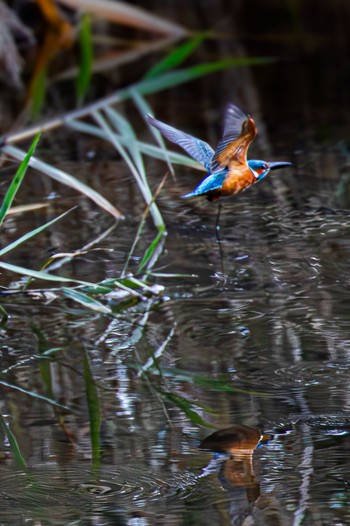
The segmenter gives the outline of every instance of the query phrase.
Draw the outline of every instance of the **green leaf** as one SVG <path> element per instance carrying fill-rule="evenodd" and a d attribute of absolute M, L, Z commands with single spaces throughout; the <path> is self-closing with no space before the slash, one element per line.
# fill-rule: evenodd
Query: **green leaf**
<path fill-rule="evenodd" d="M 192 380 L 194 384 L 204 388 L 210 388 L 210 390 L 214 390 L 220 392 L 226 392 L 239 393 L 246 394 L 250 396 L 255 396 L 265 398 L 270 398 L 270 395 L 265 392 L 252 390 L 248 389 L 238 388 L 234 386 L 231 382 L 228 382 L 226 378 L 221 379 L 219 378 L 210 378 L 200 375 L 193 375 Z"/>
<path fill-rule="evenodd" d="M 39 279 L 49 281 L 64 283 L 74 283 L 91 287 L 96 287 L 95 284 L 76 279 L 59 276 L 54 275 L 39 271 L 37 271 L 11 264 L 0 261 L 0 268 L 14 272 L 25 276 Z"/>
<path fill-rule="evenodd" d="M 164 140 L 162 135 L 159 130 L 154 127 L 149 125 L 149 129 L 159 146 L 163 154 L 168 166 L 170 174 L 175 178 L 175 174 L 174 169 L 169 158 L 169 154 Z M 147 114 L 154 114 L 152 109 L 145 98 L 135 89 L 131 89 L 131 93 L 134 103 L 137 107 L 144 120 Z M 141 150 L 140 144 L 138 145 L 140 152 Z"/>
<path fill-rule="evenodd" d="M 119 219 L 123 217 L 121 213 L 106 199 L 92 188 L 65 172 L 49 164 L 42 161 L 35 157 L 30 160 L 30 166 L 34 168 L 62 184 L 68 186 L 85 195 L 103 209 L 116 218 Z M 1 148 L 3 152 L 18 160 L 22 161 L 26 154 L 21 149 L 9 144 L 7 144 Z"/>
<path fill-rule="evenodd" d="M 138 273 L 141 273 L 145 268 L 151 259 L 154 253 L 156 248 L 163 237 L 165 232 L 165 228 L 160 228 L 156 236 L 145 253 L 141 261 L 138 269 Z"/>
<path fill-rule="evenodd" d="M 96 121 L 106 133 L 110 141 L 115 147 L 126 163 L 134 177 L 145 200 L 146 204 L 150 206 L 150 211 L 152 215 L 154 223 L 157 228 L 164 226 L 164 222 L 158 208 L 153 200 L 153 197 L 145 173 L 139 171 L 139 167 L 134 163 L 125 147 L 121 143 L 118 135 L 111 128 L 99 111 L 93 111 L 92 114 Z M 106 112 L 109 116 L 113 115 L 113 120 L 115 126 L 118 122 L 118 131 L 130 142 L 130 136 L 126 130 L 126 121 L 113 110 L 110 107 Z M 128 125 L 128 130 L 130 126 Z"/>
<path fill-rule="evenodd" d="M 75 208 L 72 208 L 59 216 L 35 229 L 25 234 L 16 240 L 0 250 L 0 257 L 4 256 L 7 253 L 11 251 L 23 243 L 41 232 L 45 229 L 49 227 L 56 222 L 72 211 Z"/>
<path fill-rule="evenodd" d="M 95 299 L 82 292 L 76 290 L 63 287 L 62 290 L 65 296 L 79 303 L 85 307 L 89 309 L 102 314 L 113 315 L 112 311 L 109 307 L 104 305 Z"/>
<path fill-rule="evenodd" d="M 79 72 L 76 81 L 76 87 L 78 99 L 78 106 L 82 103 L 90 83 L 92 71 L 93 59 L 93 51 L 91 33 L 90 15 L 84 14 L 81 20 L 79 35 L 80 55 Z"/>
<path fill-rule="evenodd" d="M 32 91 L 30 115 L 32 120 L 38 115 L 43 105 L 46 93 L 47 73 L 46 69 L 44 69 L 40 72 L 39 72 L 35 78 L 35 81 L 32 87 Z"/>
<path fill-rule="evenodd" d="M 215 426 L 205 421 L 197 412 L 192 409 L 193 403 L 183 397 L 173 393 L 167 392 L 162 391 L 162 395 L 168 400 L 174 404 L 185 413 L 185 414 L 193 424 L 199 425 L 212 428 L 215 428 Z"/>
<path fill-rule="evenodd" d="M 182 69 L 166 73 L 153 79 L 142 81 L 132 87 L 144 95 L 153 94 L 166 89 L 172 88 L 179 85 L 196 79 L 208 74 L 216 72 L 233 67 L 260 65 L 271 63 L 274 60 L 269 57 L 239 57 L 220 60 L 215 62 L 205 63 L 190 67 L 186 69 Z M 129 98 L 126 93 L 123 99 Z"/>
<path fill-rule="evenodd" d="M 193 374 L 181 369 L 175 368 L 164 369 L 163 367 L 162 372 L 162 376 L 170 377 L 179 382 L 188 382 L 205 389 L 212 391 L 230 393 L 237 393 L 246 394 L 250 396 L 255 396 L 261 398 L 271 398 L 271 395 L 266 392 L 236 387 L 231 380 L 228 380 L 226 375 L 222 375 L 222 377 L 216 378 L 209 377 L 199 374 Z"/>
<path fill-rule="evenodd" d="M 164 58 L 156 64 L 148 71 L 144 77 L 145 80 L 149 80 L 155 78 L 164 73 L 181 65 L 185 61 L 187 57 L 191 54 L 197 49 L 204 39 L 208 37 L 209 32 L 201 32 L 192 39 L 177 47 L 172 51 Z"/>
<path fill-rule="evenodd" d="M 31 157 L 34 152 L 41 135 L 39 132 L 35 137 L 27 153 L 21 163 L 7 191 L 2 203 L 0 210 L 0 227 L 2 224 L 4 219 L 7 212 L 11 205 L 20 186 L 22 182 L 28 167 L 29 163 Z"/>
<path fill-rule="evenodd" d="M 148 143 L 137 141 L 138 147 L 142 153 L 154 158 L 166 161 L 169 157 L 169 162 L 203 171 L 207 170 L 196 161 L 180 153 L 169 150 L 164 151 L 164 147 L 161 147 Z M 108 136 L 102 129 L 87 123 L 74 120 L 67 121 L 67 124 L 71 128 L 84 133 L 98 137 L 105 140 L 109 140 Z M 116 134 L 116 136 L 122 145 L 126 146 L 126 138 L 121 136 L 120 134 Z M 136 93 L 134 89 L 132 93 Z M 157 131 L 154 127 L 155 132 Z"/>
<path fill-rule="evenodd" d="M 118 112 L 112 108 L 109 107 L 104 110 L 117 131 L 120 131 L 121 136 L 125 138 L 125 145 L 134 164 L 144 184 L 148 184 L 147 181 L 146 173 L 141 153 L 138 146 L 137 142 L 137 138 L 135 133 L 129 121 L 125 118 Z"/>
<path fill-rule="evenodd" d="M 49 359 L 39 359 L 39 369 L 42 381 L 45 387 L 47 396 L 51 398 L 53 397 L 52 383 L 51 366 Z M 38 325 L 32 322 L 31 327 L 32 331 L 35 335 L 38 343 L 38 350 L 40 356 L 44 356 L 47 352 L 48 349 L 47 342 L 45 335 Z"/>
<path fill-rule="evenodd" d="M 90 432 L 92 456 L 92 460 L 95 467 L 99 465 L 100 459 L 100 425 L 101 421 L 100 412 L 100 405 L 96 386 L 92 375 L 89 358 L 86 351 L 84 351 L 83 366 L 85 384 L 90 426 Z"/>
<path fill-rule="evenodd" d="M 0 427 L 7 438 L 16 466 L 21 469 L 26 469 L 27 465 L 25 460 L 22 454 L 19 446 L 15 436 L 6 422 L 2 414 L 0 412 Z"/>

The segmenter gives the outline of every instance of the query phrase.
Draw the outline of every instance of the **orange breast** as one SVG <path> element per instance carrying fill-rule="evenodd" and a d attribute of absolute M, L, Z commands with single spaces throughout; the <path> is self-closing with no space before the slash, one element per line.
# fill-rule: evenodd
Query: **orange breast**
<path fill-rule="evenodd" d="M 233 168 L 229 171 L 221 189 L 221 196 L 227 196 L 234 195 L 242 191 L 250 186 L 256 182 L 256 178 L 251 171 L 248 166 L 243 166 L 238 169 L 237 168 Z"/>

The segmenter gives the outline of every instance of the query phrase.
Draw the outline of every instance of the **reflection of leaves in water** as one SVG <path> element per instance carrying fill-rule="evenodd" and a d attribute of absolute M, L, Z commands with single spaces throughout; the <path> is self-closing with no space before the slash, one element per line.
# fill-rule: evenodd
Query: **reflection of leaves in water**
<path fill-rule="evenodd" d="M 100 455 L 100 425 L 101 421 L 99 397 L 98 394 L 91 370 L 89 357 L 86 351 L 84 351 L 83 362 L 83 367 L 87 401 L 90 425 L 91 448 L 92 454 L 92 461 L 95 466 L 99 465 Z"/>
<path fill-rule="evenodd" d="M 177 394 L 172 393 L 163 391 L 161 391 L 162 396 L 167 400 L 171 402 L 180 409 L 182 410 L 192 423 L 198 425 L 202 426 L 215 428 L 215 426 L 207 422 L 195 411 L 194 412 L 193 406 L 197 406 L 202 407 L 202 405 L 198 403 L 189 400 Z"/>
<path fill-rule="evenodd" d="M 7 438 L 16 466 L 23 469 L 26 468 L 26 462 L 22 454 L 15 436 L 6 422 L 2 414 L 0 412 L 0 427 Z"/>

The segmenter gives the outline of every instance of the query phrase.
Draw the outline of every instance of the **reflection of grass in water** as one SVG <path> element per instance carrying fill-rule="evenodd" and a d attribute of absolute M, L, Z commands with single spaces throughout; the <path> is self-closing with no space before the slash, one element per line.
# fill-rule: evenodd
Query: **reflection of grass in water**
<path fill-rule="evenodd" d="M 83 364 L 83 370 L 87 403 L 88 408 L 91 445 L 92 462 L 95 467 L 98 467 L 100 459 L 100 427 L 101 421 L 100 408 L 100 404 L 96 385 L 95 384 L 92 373 L 88 354 L 84 349 Z"/>
<path fill-rule="evenodd" d="M 2 414 L 0 412 L 0 428 L 7 439 L 12 453 L 15 464 L 17 468 L 26 469 L 27 465 L 25 460 L 22 454 L 15 436 L 12 431 L 10 427 L 6 422 Z"/>

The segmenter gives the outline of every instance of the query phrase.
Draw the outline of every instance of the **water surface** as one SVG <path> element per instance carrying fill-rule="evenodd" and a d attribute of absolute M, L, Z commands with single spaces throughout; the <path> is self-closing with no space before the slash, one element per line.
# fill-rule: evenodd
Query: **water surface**
<path fill-rule="evenodd" d="M 350 524 L 349 501 L 349 330 L 350 228 L 348 154 L 345 144 L 350 135 L 345 113 L 334 119 L 335 89 L 342 84 L 342 71 L 336 67 L 342 53 L 335 54 L 325 86 L 312 98 L 309 91 L 324 70 L 330 36 L 326 31 L 320 40 L 304 33 L 283 44 L 290 60 L 245 73 L 229 72 L 166 94 L 153 102 L 158 115 L 214 143 L 217 139 L 223 100 L 233 100 L 258 115 L 260 136 L 252 148 L 252 156 L 294 161 L 294 168 L 278 173 L 235 199 L 224 201 L 219 243 L 215 235 L 216 205 L 200 201 L 181 201 L 180 196 L 197 185 L 202 174 L 178 168 L 176 182 L 169 177 L 158 200 L 167 226 L 167 238 L 150 283 L 159 285 L 159 293 L 110 317 L 84 307 L 60 295 L 43 293 L 44 283 L 32 282 L 29 290 L 1 297 L 10 318 L 1 328 L 2 350 L 1 364 L 2 384 L 1 411 L 16 437 L 29 468 L 16 469 L 8 440 L 3 436 L 1 452 L 1 524 L 124 524 L 133 526 L 160 524 L 320 524 Z M 44 143 L 42 155 L 101 191 L 127 215 L 92 249 L 58 270 L 64 275 L 94 282 L 120 275 L 145 207 L 127 169 L 111 148 L 80 139 L 77 147 L 70 132 L 57 147 Z M 78 208 L 46 234 L 10 255 L 9 262 L 39 269 L 52 253 L 74 251 L 97 237 L 114 224 L 112 220 L 84 198 L 30 172 L 33 184 L 22 190 L 24 202 L 44 201 L 49 206 L 36 212 L 11 217 L 4 226 L 4 244 L 78 203 Z M 253 444 L 244 455 L 233 449 L 228 456 L 201 449 L 200 442 L 214 431 L 235 425 L 247 425 L 267 435 L 257 449 Z M 91 417 L 83 363 L 89 362 L 101 410 L 101 465 L 94 463 L 90 439 Z M 247 30 L 241 37 L 248 52 L 278 50 L 278 45 Z M 129 267 L 134 272 L 155 232 L 150 220 Z M 166 171 L 165 165 L 148 160 L 147 168 L 152 188 L 156 188 Z M 24 393 L 12 386 L 53 399 L 64 409 Z M 22 279 L 4 272 L 0 284 L 6 288 L 9 279 L 24 284 Z M 215 44 L 223 52 L 231 47 L 226 41 Z M 140 135 L 147 133 L 139 121 L 134 122 Z M 112 307 L 119 302 L 111 297 L 102 299 Z"/>

